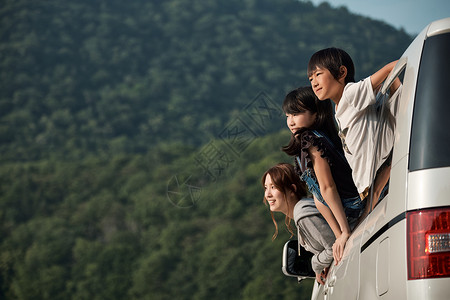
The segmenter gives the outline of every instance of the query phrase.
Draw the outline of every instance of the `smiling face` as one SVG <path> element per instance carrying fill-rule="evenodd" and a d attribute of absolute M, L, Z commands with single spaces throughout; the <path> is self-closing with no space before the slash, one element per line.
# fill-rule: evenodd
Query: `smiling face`
<path fill-rule="evenodd" d="M 289 231 L 293 237 L 294 233 L 290 225 L 290 222 L 293 218 L 293 213 L 296 203 L 301 199 L 307 195 L 305 182 L 302 182 L 297 174 L 293 165 L 286 163 L 280 163 L 268 169 L 261 178 L 261 182 L 264 188 L 264 203 L 269 205 L 271 217 L 275 227 L 275 232 L 271 240 L 275 239 L 278 233 L 278 225 L 273 212 L 280 212 L 285 214 L 285 223 Z"/>
<path fill-rule="evenodd" d="M 268 173 L 265 179 L 264 188 L 265 191 L 264 195 L 266 200 L 269 205 L 270 209 L 273 213 L 275 211 L 279 212 L 282 212 L 286 214 L 288 210 L 288 208 L 285 196 L 283 192 L 279 191 L 272 181 L 271 177 Z"/>
<path fill-rule="evenodd" d="M 344 81 L 345 79 L 344 73 L 346 74 L 345 67 L 342 66 L 342 75 L 344 76 L 339 79 L 334 78 L 328 69 L 324 68 L 316 67 L 316 68 L 309 77 L 310 82 L 314 92 L 320 101 L 321 100 L 331 99 L 333 102 L 338 103 L 342 95 L 345 85 Z"/>
<path fill-rule="evenodd" d="M 286 118 L 287 125 L 290 130 L 293 134 L 297 131 L 303 128 L 310 128 L 315 122 L 317 113 L 311 113 L 310 111 L 306 110 L 303 112 L 301 112 L 293 114 L 286 114 Z"/>

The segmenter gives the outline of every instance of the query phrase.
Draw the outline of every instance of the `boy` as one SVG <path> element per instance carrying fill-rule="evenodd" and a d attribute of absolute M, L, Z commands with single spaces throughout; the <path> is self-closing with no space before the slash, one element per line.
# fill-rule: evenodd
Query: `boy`
<path fill-rule="evenodd" d="M 396 79 L 391 88 L 392 97 L 387 101 L 388 111 L 391 115 L 387 123 L 383 125 L 380 139 L 376 144 L 376 131 L 379 121 L 379 108 L 376 104 L 375 91 L 386 78 L 395 65 L 396 61 L 390 63 L 369 77 L 357 83 L 354 82 L 354 65 L 352 59 L 345 51 L 335 48 L 328 48 L 316 52 L 311 58 L 308 65 L 308 76 L 315 94 L 321 100 L 331 99 L 335 104 L 335 117 L 339 127 L 339 132 L 346 157 L 352 170 L 352 176 L 362 200 L 367 197 L 371 189 L 373 189 L 373 205 L 367 209 L 373 208 L 389 179 L 390 169 L 390 156 L 394 139 L 394 129 L 395 103 L 400 91 L 400 80 Z M 374 185 L 370 186 L 374 158 L 376 160 L 375 167 L 377 173 Z M 379 155 L 375 158 L 375 152 Z"/>

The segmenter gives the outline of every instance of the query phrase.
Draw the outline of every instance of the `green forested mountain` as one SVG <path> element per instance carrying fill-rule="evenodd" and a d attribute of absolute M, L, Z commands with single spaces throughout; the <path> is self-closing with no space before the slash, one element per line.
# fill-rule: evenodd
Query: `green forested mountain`
<path fill-rule="evenodd" d="M 298 86 L 308 84 L 305 72 L 310 55 L 321 48 L 335 46 L 345 48 L 354 57 L 358 79 L 368 75 L 403 52 L 411 40 L 410 36 L 386 24 L 349 13 L 345 8 L 333 9 L 327 3 L 317 7 L 306 1 L 282 0 L 201 1 L 193 0 L 144 1 L 90 0 L 69 1 L 43 0 L 4 0 L 0 9 L 0 299 L 292 299 L 309 299 L 310 281 L 297 286 L 295 279 L 284 277 L 280 269 L 282 244 L 290 237 L 283 229 L 275 242 L 271 242 L 273 224 L 262 201 L 261 174 L 270 166 L 281 161 L 291 161 L 279 149 L 289 138 L 279 107 L 285 93 Z"/>
<path fill-rule="evenodd" d="M 320 48 L 332 46 L 344 47 L 354 57 L 358 77 L 366 76 L 402 53 L 411 39 L 405 32 L 400 32 L 388 25 L 351 14 L 344 8 L 336 10 L 325 4 L 315 8 L 311 3 L 291 0 L 228 1 L 189 1 L 185 0 L 153 1 L 136 0 L 127 2 L 115 0 L 43 1 L 5 0 L 0 10 L 0 124 L 1 160 L 33 160 L 52 156 L 77 158 L 88 153 L 142 153 L 160 142 L 177 141 L 193 145 L 203 144 L 216 135 L 236 112 L 250 102 L 263 90 L 278 103 L 285 93 L 296 86 L 307 84 L 305 70 L 309 57 Z M 267 129 L 271 131 L 281 128 L 278 124 Z"/>

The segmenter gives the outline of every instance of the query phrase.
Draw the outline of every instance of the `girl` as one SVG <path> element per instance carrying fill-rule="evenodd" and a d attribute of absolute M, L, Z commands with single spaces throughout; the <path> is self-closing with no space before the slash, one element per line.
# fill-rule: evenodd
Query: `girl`
<path fill-rule="evenodd" d="M 311 87 L 303 87 L 290 92 L 285 98 L 283 105 L 283 110 L 286 114 L 287 120 L 287 125 L 292 133 L 290 143 L 282 149 L 290 156 L 295 156 L 296 170 L 300 176 L 301 180 L 305 181 L 317 207 L 328 223 L 335 234 L 336 240 L 333 246 L 333 254 L 336 264 L 341 260 L 346 242 L 351 232 L 349 221 L 354 225 L 363 212 L 365 203 L 360 198 L 352 179 L 351 169 L 344 156 L 341 143 L 333 120 L 331 104 L 329 100 L 319 101 Z"/>
<path fill-rule="evenodd" d="M 269 205 L 273 222 L 275 225 L 275 233 L 272 239 L 275 239 L 278 233 L 278 227 L 273 214 L 274 211 L 281 212 L 286 215 L 285 223 L 292 236 L 294 235 L 290 221 L 294 219 L 297 231 L 299 245 L 303 246 L 307 250 L 314 254 L 311 261 L 313 270 L 316 274 L 316 278 L 319 283 L 324 284 L 324 279 L 327 274 L 329 266 L 333 259 L 333 253 L 332 246 L 335 239 L 334 234 L 315 206 L 313 199 L 303 199 L 306 195 L 306 188 L 303 182 L 301 182 L 292 165 L 284 163 L 281 163 L 267 170 L 262 177 L 262 184 L 265 190 L 264 197 L 265 204 Z"/>

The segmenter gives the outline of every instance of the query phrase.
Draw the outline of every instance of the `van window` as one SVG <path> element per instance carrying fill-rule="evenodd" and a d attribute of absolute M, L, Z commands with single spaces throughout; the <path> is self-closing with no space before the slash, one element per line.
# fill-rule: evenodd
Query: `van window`
<path fill-rule="evenodd" d="M 372 165 L 374 168 L 372 176 L 372 181 L 370 186 L 373 187 L 369 196 L 371 208 L 376 206 L 388 194 L 390 171 L 390 167 L 392 160 L 392 152 L 396 127 L 396 115 L 398 107 L 400 93 L 395 88 L 396 84 L 401 83 L 404 76 L 404 69 L 397 77 L 397 83 L 392 86 L 393 90 L 388 89 L 386 94 L 378 92 L 376 97 L 377 101 L 376 105 L 377 109 L 377 126 L 374 144 L 375 145 Z"/>
<path fill-rule="evenodd" d="M 410 149 L 409 171 L 415 171 L 425 169 L 450 166 L 450 99 L 449 95 L 450 89 L 450 33 L 429 37 L 425 42 L 419 69 L 415 101 L 413 115 Z"/>

